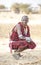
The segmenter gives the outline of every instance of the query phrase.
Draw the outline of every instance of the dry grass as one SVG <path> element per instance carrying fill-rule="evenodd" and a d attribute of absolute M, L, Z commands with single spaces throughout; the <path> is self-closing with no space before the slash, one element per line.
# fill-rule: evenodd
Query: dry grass
<path fill-rule="evenodd" d="M 23 52 L 22 54 L 25 55 L 24 57 L 21 58 L 20 60 L 15 60 L 14 57 L 9 53 L 9 47 L 8 46 L 9 39 L 8 39 L 9 38 L 9 34 L 14 26 L 14 24 L 11 23 L 11 24 L 9 23 L 9 24 L 4 23 L 2 24 L 0 23 L 0 40 L 1 42 L 0 42 L 0 65 L 41 65 L 41 48 L 39 48 L 38 50 L 35 51 L 35 50 L 33 50 L 31 52 L 29 50 L 25 51 L 25 53 Z M 36 25 L 29 25 L 30 26 L 30 33 L 31 33 L 31 37 L 32 37 L 32 39 L 36 39 L 36 40 L 39 39 L 41 41 L 41 24 L 36 24 Z M 10 22 L 12 22 L 13 21 L 13 17 L 15 20 L 16 21 L 17 18 L 19 19 L 17 21 L 19 21 L 20 18 L 21 18 L 21 16 L 23 16 L 23 14 L 20 15 L 20 14 L 19 15 L 13 14 L 13 13 L 6 13 L 6 12 L 5 13 L 0 13 L 0 21 L 2 21 L 3 22 L 3 19 L 5 21 L 7 20 L 9 22 L 9 20 L 7 20 L 8 19 L 10 18 L 11 21 Z M 28 15 L 29 16 L 30 20 L 33 20 L 34 21 L 34 18 L 36 20 L 37 19 L 41 21 L 40 19 L 41 19 L 41 15 Z M 40 46 L 41 44 L 39 44 Z M 2 51 L 2 54 L 1 51 Z M 15 22 L 15 23 L 17 23 Z M 2 38 L 4 38 L 2 39 Z M 6 39 L 6 38 L 8 38 Z M 3 43 L 1 44 L 1 43 Z M 2 44 L 4 44 L 2 45 Z M 5 54 L 5 53 L 7 53 Z M 39 18 L 39 19 L 38 18 Z M 38 44 L 37 44 L 38 45 Z M 4 51 L 5 50 L 5 51 Z M 25 54 L 26 54 L 26 55 Z M 25 60 L 24 60 L 25 59 Z"/>
<path fill-rule="evenodd" d="M 8 39 L 9 35 L 9 34 L 14 26 L 14 24 L 0 24 L 0 37 L 7 37 Z M 30 25 L 29 24 L 30 28 L 31 37 L 36 37 L 41 38 L 41 25 Z"/>
<path fill-rule="evenodd" d="M 0 65 L 41 65 L 41 51 L 29 51 L 31 52 L 27 51 L 29 52 L 25 51 L 24 50 L 24 55 L 22 52 L 23 56 L 17 60 L 9 53 L 3 54 L 0 55 Z M 39 54 L 40 54 L 40 55 L 39 56 Z"/>

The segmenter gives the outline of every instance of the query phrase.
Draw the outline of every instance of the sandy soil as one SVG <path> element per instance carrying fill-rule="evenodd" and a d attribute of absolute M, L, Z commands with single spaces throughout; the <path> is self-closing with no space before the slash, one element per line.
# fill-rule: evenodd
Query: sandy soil
<path fill-rule="evenodd" d="M 36 48 L 32 50 L 29 49 L 25 50 L 21 54 L 24 55 L 17 60 L 13 57 L 14 51 L 12 51 L 12 54 L 10 53 L 10 48 L 9 48 L 9 38 L 4 38 L 5 36 L 3 38 L 2 37 L 0 37 L 0 65 L 41 65 L 41 15 L 34 15 L 33 14 L 32 15 L 30 14 L 30 15 L 28 15 L 30 19 L 30 21 L 31 21 L 29 24 L 31 28 L 31 37 L 36 44 Z M 1 29 L 1 27 L 2 27 L 2 30 L 0 31 L 1 33 L 0 33 L 0 36 L 1 36 L 1 34 L 3 35 L 3 33 L 5 33 L 6 37 L 8 33 L 8 31 L 6 32 L 5 30 L 8 30 L 8 28 L 4 29 L 5 27 L 4 26 L 2 27 L 2 25 L 1 24 L 4 24 L 4 23 L 7 24 L 7 23 L 11 23 L 11 20 L 13 24 L 13 21 L 17 21 L 18 22 L 18 20 L 20 20 L 20 19 L 23 16 L 23 14 L 20 14 L 20 16 L 12 13 L 8 13 L 8 16 L 7 13 L 5 13 L 3 14 L 3 13 L 0 14 L 0 29 Z M 15 15 L 12 17 L 12 15 Z M 14 22 L 15 24 L 17 24 Z M 14 17 L 14 20 L 13 20 Z M 11 28 L 12 26 L 10 27 Z M 15 17 L 17 17 L 15 18 Z M 4 22 L 2 23 L 2 22 Z M 35 22 L 37 22 L 35 23 Z M 32 26 L 32 25 L 34 25 Z M 33 26 L 35 26 L 33 27 Z M 8 21 L 8 22 L 7 22 Z M 37 21 L 38 21 L 38 22 Z M 32 22 L 32 23 L 31 22 Z M 34 23 L 33 23 L 34 22 Z M 4 28 L 3 28 L 4 27 Z M 4 32 L 5 31 L 5 32 Z M 3 33 L 2 33 L 3 32 Z"/>
<path fill-rule="evenodd" d="M 24 50 L 23 52 L 20 53 L 24 56 L 20 57 L 18 60 L 15 59 L 13 55 L 14 54 L 14 50 L 12 50 L 12 54 L 10 53 L 10 48 L 9 48 L 9 39 L 8 38 L 6 39 L 6 38 L 0 39 L 1 44 L 0 44 L 0 65 L 41 65 L 41 43 L 38 41 L 38 43 L 37 43 L 37 41 L 35 41 L 37 46 L 35 49 L 32 50 L 30 49 Z M 34 39 L 35 40 L 35 39 Z M 38 44 L 39 43 L 39 44 Z"/>
<path fill-rule="evenodd" d="M 25 51 L 21 53 L 24 55 L 17 60 L 12 56 L 14 55 L 9 53 L 1 54 L 0 52 L 0 65 L 41 65 L 41 51 L 37 50 L 39 51 L 32 50 L 34 51 L 25 50 Z"/>

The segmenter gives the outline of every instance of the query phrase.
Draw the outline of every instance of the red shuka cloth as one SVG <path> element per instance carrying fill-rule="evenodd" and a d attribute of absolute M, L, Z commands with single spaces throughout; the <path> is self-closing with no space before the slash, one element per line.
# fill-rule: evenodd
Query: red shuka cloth
<path fill-rule="evenodd" d="M 25 40 L 19 39 L 17 31 L 15 33 L 14 28 L 17 26 L 15 26 L 12 31 L 12 33 L 10 37 L 11 41 L 14 41 L 9 43 L 9 47 L 12 49 L 16 49 L 25 48 L 25 47 L 29 49 L 33 49 L 37 46 L 36 45 L 32 40 L 30 43 Z M 29 25 L 28 27 L 27 25 L 27 29 L 28 31 L 26 36 L 24 33 L 24 29 L 21 23 L 22 22 L 17 23 L 20 24 L 21 28 L 21 31 L 23 36 L 30 37 Z"/>

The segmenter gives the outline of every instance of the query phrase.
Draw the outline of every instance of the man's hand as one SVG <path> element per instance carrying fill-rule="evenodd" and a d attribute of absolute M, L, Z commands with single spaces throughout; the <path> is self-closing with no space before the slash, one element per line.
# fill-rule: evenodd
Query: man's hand
<path fill-rule="evenodd" d="M 31 38 L 29 37 L 25 37 L 25 38 L 27 42 L 31 42 Z"/>

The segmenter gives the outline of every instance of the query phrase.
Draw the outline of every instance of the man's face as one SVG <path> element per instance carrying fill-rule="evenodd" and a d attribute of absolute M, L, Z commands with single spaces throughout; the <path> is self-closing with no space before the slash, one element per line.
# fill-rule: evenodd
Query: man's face
<path fill-rule="evenodd" d="M 28 22 L 29 21 L 23 21 L 23 25 L 26 26 Z"/>

